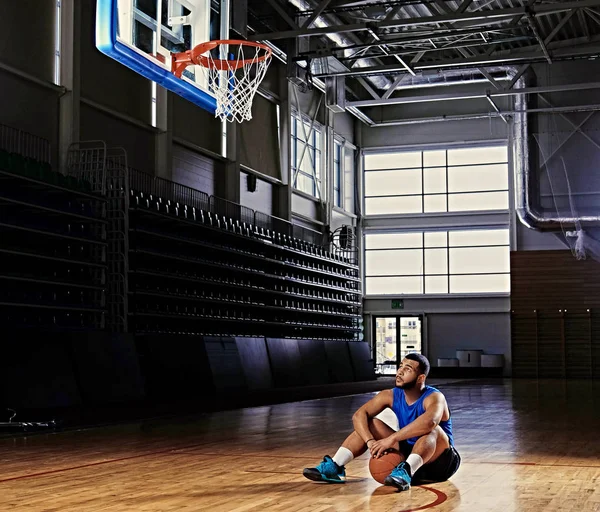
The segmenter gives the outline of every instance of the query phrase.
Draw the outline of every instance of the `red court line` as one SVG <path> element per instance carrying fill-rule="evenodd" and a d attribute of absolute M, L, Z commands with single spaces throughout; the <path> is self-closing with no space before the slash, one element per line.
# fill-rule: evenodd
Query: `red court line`
<path fill-rule="evenodd" d="M 192 445 L 184 447 L 178 448 L 173 448 L 126 457 L 85 464 L 81 465 L 35 473 L 0 479 L 0 483 L 36 477 L 65 472 L 113 463 L 118 462 L 166 454 L 174 452 L 178 450 L 192 449 L 203 445 Z"/>
<path fill-rule="evenodd" d="M 398 512 L 414 512 L 427 509 L 432 508 L 446 501 L 448 497 L 445 493 L 436 489 L 430 487 L 422 486 L 416 486 L 418 487 L 431 492 L 436 495 L 436 500 L 430 503 L 417 508 L 403 510 Z"/>

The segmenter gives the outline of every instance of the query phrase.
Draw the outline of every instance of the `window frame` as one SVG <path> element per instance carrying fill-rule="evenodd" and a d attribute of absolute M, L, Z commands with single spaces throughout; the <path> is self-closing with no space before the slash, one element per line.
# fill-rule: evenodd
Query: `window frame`
<path fill-rule="evenodd" d="M 510 296 L 510 281 L 508 291 L 451 292 L 451 278 L 458 276 L 481 276 L 485 275 L 496 276 L 506 275 L 510 277 L 510 226 L 501 227 L 492 226 L 472 228 L 464 226 L 439 229 L 422 229 L 404 230 L 400 229 L 381 231 L 371 230 L 363 234 L 364 260 L 365 264 L 364 273 L 364 282 L 365 298 L 369 299 L 376 298 L 387 298 L 395 296 L 427 298 L 442 297 L 446 298 L 492 296 Z M 491 248 L 494 247 L 504 247 L 508 249 L 509 263 L 508 271 L 498 272 L 455 273 L 451 272 L 451 260 L 450 255 L 452 249 L 473 248 Z M 367 263 L 368 253 L 372 251 L 421 251 L 421 274 L 391 274 L 369 275 L 367 271 Z M 419 278 L 422 292 L 411 292 L 407 293 L 397 292 L 368 294 L 367 289 L 368 278 L 380 278 L 384 279 L 399 278 Z M 507 236 L 506 244 L 458 245 L 450 245 L 450 232 L 475 232 L 477 231 L 505 231 Z M 421 245 L 417 247 L 391 248 L 383 248 L 371 249 L 367 248 L 368 243 L 367 236 L 378 234 L 421 234 Z M 445 273 L 427 273 L 426 256 L 428 250 L 444 250 L 446 254 L 445 264 L 447 269 Z M 427 293 L 427 277 L 446 277 L 447 291 Z M 445 246 L 427 246 L 425 240 L 426 233 L 437 233 L 445 233 Z"/>
<path fill-rule="evenodd" d="M 324 150 L 323 150 L 325 135 L 324 127 L 316 121 L 313 122 L 308 116 L 295 110 L 292 110 L 291 117 L 290 135 L 291 143 L 291 158 L 290 167 L 292 178 L 292 188 L 296 191 L 310 196 L 318 200 L 323 200 L 324 196 L 326 192 L 325 181 L 323 174 L 324 158 Z M 302 145 L 309 145 L 303 156 L 301 167 L 307 157 L 310 159 L 312 169 L 315 173 L 311 175 L 301 169 L 297 169 L 297 160 L 299 156 L 298 151 L 302 151 Z M 297 187 L 298 177 L 301 175 L 312 181 L 312 193 Z M 298 133 L 299 123 L 303 123 L 310 126 L 312 122 L 312 130 L 307 134 L 307 138 L 312 140 L 306 142 L 300 138 L 304 136 L 304 132 Z M 317 132 L 319 135 L 317 145 Z"/>
<path fill-rule="evenodd" d="M 332 184 L 333 202 L 333 206 L 342 210 L 345 208 L 344 193 L 345 169 L 344 159 L 345 155 L 345 143 L 344 139 L 334 134 L 333 141 L 333 145 L 334 149 L 333 154 Z M 336 156 L 338 156 L 337 165 L 336 164 Z M 337 189 L 336 186 L 336 177 L 337 179 Z M 338 147 L 339 149 L 339 155 L 338 152 Z"/>
<path fill-rule="evenodd" d="M 363 191 L 362 204 L 365 217 L 375 218 L 379 217 L 428 216 L 476 215 L 483 213 L 504 213 L 510 211 L 511 205 L 511 199 L 510 195 L 511 185 L 510 167 L 511 163 L 510 147 L 507 140 L 493 140 L 461 144 L 405 146 L 401 147 L 373 148 L 363 151 Z M 507 165 L 507 171 L 506 188 L 475 191 L 449 191 L 449 175 L 451 169 L 461 167 L 482 167 L 494 165 Z M 411 194 L 367 195 L 367 174 L 372 173 L 411 171 L 420 171 L 420 192 Z M 506 147 L 507 153 L 506 161 L 502 162 L 466 164 L 449 164 L 448 151 L 464 149 L 490 148 Z M 450 198 L 465 195 L 476 195 L 502 192 L 506 198 L 506 208 L 482 210 L 478 209 L 450 210 Z M 414 153 L 420 152 L 421 167 L 398 167 L 386 169 L 367 169 L 366 160 L 368 156 L 390 153 Z M 412 198 L 420 203 L 420 210 L 412 212 L 380 213 L 368 213 L 368 199 L 385 199 L 392 198 L 405 199 Z M 425 193 L 425 169 L 444 169 L 446 181 L 444 192 Z M 446 151 L 446 158 L 445 165 L 425 165 L 424 153 L 433 151 Z M 443 197 L 446 205 L 445 210 L 425 211 L 425 199 L 434 197 Z"/>

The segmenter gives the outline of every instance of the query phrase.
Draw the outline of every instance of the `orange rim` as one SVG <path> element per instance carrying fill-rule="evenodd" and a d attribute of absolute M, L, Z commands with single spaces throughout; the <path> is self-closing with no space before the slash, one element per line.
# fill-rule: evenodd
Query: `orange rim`
<path fill-rule="evenodd" d="M 272 50 L 267 46 L 263 44 L 251 41 L 239 40 L 213 40 L 198 45 L 191 50 L 184 52 L 173 54 L 172 71 L 176 76 L 181 77 L 183 72 L 189 65 L 194 64 L 221 71 L 228 71 L 232 69 L 238 69 L 248 64 L 264 61 L 272 55 Z M 203 54 L 225 44 L 254 47 L 264 50 L 265 54 L 257 58 L 241 60 L 210 59 Z"/>

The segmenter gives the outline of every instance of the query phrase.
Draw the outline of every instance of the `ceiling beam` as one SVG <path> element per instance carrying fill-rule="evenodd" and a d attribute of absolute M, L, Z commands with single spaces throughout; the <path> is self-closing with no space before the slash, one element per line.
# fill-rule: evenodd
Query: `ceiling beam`
<path fill-rule="evenodd" d="M 482 32 L 504 32 L 498 28 L 488 27 L 479 27 L 481 28 L 461 29 L 439 29 L 423 31 L 422 30 L 406 36 L 390 39 L 383 39 L 366 43 L 359 43 L 351 45 L 319 49 L 307 52 L 299 53 L 297 60 L 305 60 L 308 58 L 315 58 L 334 55 L 350 50 L 382 46 L 380 44 L 393 45 L 410 44 L 433 40 L 440 38 L 446 38 L 478 34 Z"/>
<path fill-rule="evenodd" d="M 464 21 L 472 21 L 484 25 L 492 22 L 505 21 L 512 18 L 529 14 L 536 16 L 554 14 L 578 8 L 600 7 L 600 0 L 586 0 L 570 1 L 566 0 L 560 3 L 544 4 L 515 8 L 486 10 L 457 13 L 457 12 L 435 16 L 386 20 L 377 22 L 346 24 L 319 28 L 293 30 L 261 34 L 256 34 L 249 39 L 254 40 L 271 40 L 324 35 L 334 33 L 340 33 L 362 31 L 380 31 L 389 28 L 409 27 L 442 23 L 454 23 Z M 274 0 L 266 0 L 281 14 L 281 6 Z"/>
<path fill-rule="evenodd" d="M 315 10 L 302 26 L 302 28 L 309 28 L 316 19 L 318 17 L 319 17 L 324 10 L 329 4 L 332 0 L 322 0 Z"/>
<path fill-rule="evenodd" d="M 371 127 L 378 128 L 392 126 L 396 126 L 422 124 L 426 124 L 434 122 L 455 121 L 471 120 L 495 118 L 510 115 L 541 113 L 547 113 L 552 114 L 576 112 L 593 112 L 600 111 L 600 105 L 596 104 L 583 105 L 560 107 L 546 107 L 523 110 L 506 110 L 498 112 L 484 112 L 468 114 L 450 115 L 443 115 L 431 117 L 405 119 L 393 119 L 376 122 L 372 122 Z"/>
<path fill-rule="evenodd" d="M 425 70 L 439 70 L 457 68 L 497 65 L 510 65 L 520 63 L 528 63 L 541 61 L 546 59 L 544 53 L 537 48 L 528 48 L 524 51 L 516 50 L 490 55 L 478 56 L 470 58 L 461 58 L 432 61 L 426 61 L 414 64 L 412 68 L 416 71 Z M 557 42 L 556 49 L 553 49 L 553 59 L 582 57 L 600 54 L 600 37 L 595 37 L 592 44 L 568 45 L 568 41 Z M 373 75 L 395 73 L 404 70 L 403 66 L 392 64 L 394 65 L 375 66 L 359 68 L 349 71 L 338 72 L 314 76 L 334 76 Z"/>
<path fill-rule="evenodd" d="M 361 108 L 366 107 L 390 105 L 400 105 L 421 103 L 447 101 L 482 99 L 486 99 L 489 97 L 502 97 L 513 96 L 521 94 L 536 94 L 556 92 L 587 90 L 600 89 L 600 82 L 591 82 L 589 83 L 571 84 L 552 86 L 523 88 L 519 89 L 505 89 L 497 91 L 482 91 L 466 93 L 451 93 L 432 95 L 426 95 L 412 96 L 375 100 L 370 100 L 350 101 L 346 103 L 349 106 Z"/>
<path fill-rule="evenodd" d="M 278 2 L 277 0 L 266 0 L 277 12 L 286 22 L 290 26 L 295 29 L 300 29 L 296 23 Z"/>
<path fill-rule="evenodd" d="M 463 0 L 462 4 L 460 5 L 456 11 L 458 13 L 464 13 L 473 2 L 473 0 Z"/>

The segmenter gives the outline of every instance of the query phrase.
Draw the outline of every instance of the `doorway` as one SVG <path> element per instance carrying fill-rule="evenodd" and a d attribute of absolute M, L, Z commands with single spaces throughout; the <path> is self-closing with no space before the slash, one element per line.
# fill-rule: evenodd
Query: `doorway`
<path fill-rule="evenodd" d="M 373 323 L 374 356 L 376 373 L 380 375 L 395 375 L 399 362 L 410 352 L 422 353 L 422 315 L 399 315 L 397 316 L 375 316 Z"/>

